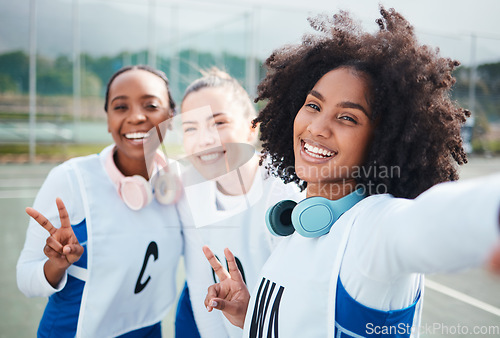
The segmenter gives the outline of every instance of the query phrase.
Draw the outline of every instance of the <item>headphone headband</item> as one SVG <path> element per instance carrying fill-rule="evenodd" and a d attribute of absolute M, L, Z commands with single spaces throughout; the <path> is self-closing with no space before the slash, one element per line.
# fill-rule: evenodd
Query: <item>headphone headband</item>
<path fill-rule="evenodd" d="M 118 169 L 114 161 L 114 154 L 116 150 L 116 146 L 109 151 L 104 162 L 105 169 L 114 184 L 120 197 L 128 207 L 134 210 L 139 210 L 150 203 L 153 198 L 153 192 L 159 202 L 163 204 L 169 204 L 177 201 L 180 196 L 181 191 L 181 185 L 177 176 L 168 171 L 168 166 L 166 161 L 159 152 L 155 152 L 154 158 L 154 162 L 158 167 L 156 173 L 152 173 L 149 181 L 140 175 L 126 176 Z"/>
<path fill-rule="evenodd" d="M 297 204 L 293 201 L 287 200 L 279 202 L 268 210 L 266 214 L 266 223 L 271 233 L 280 236 L 286 236 L 290 235 L 295 231 L 305 237 L 318 237 L 328 233 L 333 225 L 341 215 L 351 208 L 365 197 L 361 189 L 359 189 L 337 200 L 330 200 L 323 197 L 309 197 Z"/>

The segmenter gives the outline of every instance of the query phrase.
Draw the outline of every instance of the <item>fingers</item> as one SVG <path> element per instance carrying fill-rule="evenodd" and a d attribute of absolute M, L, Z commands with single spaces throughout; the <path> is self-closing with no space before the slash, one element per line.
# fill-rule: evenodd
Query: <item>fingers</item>
<path fill-rule="evenodd" d="M 227 248 L 225 248 L 224 252 L 228 266 L 229 272 L 231 279 L 236 280 L 234 281 L 239 281 L 243 282 L 243 278 L 240 271 L 238 267 L 234 256 L 231 251 Z"/>
<path fill-rule="evenodd" d="M 84 248 L 79 244 L 68 244 L 63 247 L 63 253 L 66 257 L 69 263 L 73 264 L 75 262 L 79 260 L 84 251 Z"/>
<path fill-rule="evenodd" d="M 51 234 L 51 235 L 55 233 L 57 229 L 51 224 L 49 220 L 36 210 L 28 206 L 25 210 L 27 214 L 31 217 L 36 221 Z"/>
<path fill-rule="evenodd" d="M 60 220 L 61 222 L 61 227 L 71 227 L 71 226 L 68 213 L 64 204 L 60 197 L 56 198 L 56 204 L 58 208 Z"/>
<path fill-rule="evenodd" d="M 222 281 L 226 279 L 231 277 L 228 271 L 224 268 L 220 262 L 215 256 L 208 246 L 204 245 L 202 249 L 206 257 L 214 271 L 218 277 L 220 281 Z"/>
<path fill-rule="evenodd" d="M 214 299 L 219 297 L 220 289 L 220 284 L 216 284 L 212 285 L 208 288 L 206 297 L 204 302 L 208 312 L 211 312 L 213 308 L 217 305 L 217 301 L 214 305 Z"/>
<path fill-rule="evenodd" d="M 217 298 L 213 298 L 209 301 L 209 305 L 207 307 L 208 312 L 210 312 L 214 309 L 221 310 L 219 311 L 223 311 L 226 309 L 226 305 L 230 304 L 230 303 L 223 300 L 224 299 Z"/>
<path fill-rule="evenodd" d="M 49 236 L 46 241 L 47 246 L 54 250 L 56 252 L 60 254 L 64 253 L 63 252 L 63 245 L 53 237 L 51 236 Z"/>
<path fill-rule="evenodd" d="M 43 250 L 44 254 L 50 259 L 60 259 L 62 256 L 61 252 L 56 251 L 48 245 L 45 245 L 44 249 Z"/>

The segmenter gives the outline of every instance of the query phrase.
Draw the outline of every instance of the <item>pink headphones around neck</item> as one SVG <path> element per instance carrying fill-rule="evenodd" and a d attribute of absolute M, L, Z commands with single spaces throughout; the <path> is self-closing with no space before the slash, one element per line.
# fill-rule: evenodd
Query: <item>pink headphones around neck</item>
<path fill-rule="evenodd" d="M 159 168 L 149 181 L 140 175 L 124 176 L 117 167 L 114 161 L 113 156 L 115 152 L 114 149 L 109 152 L 105 161 L 105 167 L 106 171 L 116 187 L 120 197 L 127 206 L 133 210 L 140 210 L 149 204 L 153 199 L 153 195 L 160 204 L 169 204 L 177 202 L 182 192 L 182 187 L 178 176 L 168 171 L 168 166 L 165 159 L 158 153 L 156 153 L 154 161 Z"/>

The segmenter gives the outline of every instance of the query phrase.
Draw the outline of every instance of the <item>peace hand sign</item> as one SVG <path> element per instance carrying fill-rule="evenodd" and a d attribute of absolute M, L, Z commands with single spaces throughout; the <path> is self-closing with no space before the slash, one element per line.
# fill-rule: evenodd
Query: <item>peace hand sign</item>
<path fill-rule="evenodd" d="M 205 305 L 210 313 L 214 308 L 222 311 L 225 317 L 234 325 L 243 328 L 246 313 L 250 297 L 247 287 L 243 280 L 241 273 L 238 268 L 234 256 L 230 250 L 226 248 L 224 252 L 227 261 L 229 273 L 223 266 L 208 247 L 204 245 L 203 251 L 210 264 L 219 278 L 220 282 L 209 287 L 205 301 Z"/>
<path fill-rule="evenodd" d="M 67 211 L 64 204 L 60 198 L 56 198 L 56 203 L 58 208 L 61 224 L 61 228 L 55 228 L 48 219 L 36 210 L 30 207 L 26 207 L 26 213 L 36 221 L 51 234 L 47 239 L 44 249 L 45 255 L 49 258 L 44 267 L 45 276 L 50 284 L 55 287 L 59 282 L 64 274 L 65 270 L 73 263 L 79 260 L 84 251 L 83 247 L 79 243 L 72 229 Z"/>

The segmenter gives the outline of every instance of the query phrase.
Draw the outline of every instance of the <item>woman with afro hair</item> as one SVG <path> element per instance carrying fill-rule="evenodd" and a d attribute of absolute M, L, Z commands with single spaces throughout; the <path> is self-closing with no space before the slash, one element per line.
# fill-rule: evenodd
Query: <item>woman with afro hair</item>
<path fill-rule="evenodd" d="M 378 31 L 372 34 L 363 32 L 344 11 L 332 18 L 323 16 L 309 21 L 317 33 L 305 36 L 301 44 L 286 46 L 275 51 L 266 61 L 268 75 L 258 87 L 258 99 L 268 102 L 253 123 L 260 124 L 263 147 L 271 162 L 268 169 L 286 182 L 293 182 L 307 189 L 307 198 L 298 204 L 284 201 L 269 209 L 267 216 L 268 227 L 273 234 L 285 236 L 264 266 L 251 297 L 243 283 L 231 252 L 225 249 L 229 272 L 225 270 L 206 246 L 203 251 L 221 281 L 210 287 L 205 302 L 208 310 L 220 309 L 232 323 L 244 328 L 244 337 L 315 337 L 418 336 L 422 305 L 425 273 L 448 272 L 481 264 L 487 261 L 499 262 L 494 249 L 500 242 L 500 175 L 457 183 L 457 166 L 467 162 L 460 135 L 460 128 L 469 113 L 450 100 L 450 91 L 455 79 L 450 75 L 459 62 L 440 57 L 437 50 L 418 44 L 412 27 L 397 11 L 382 8 Z"/>

